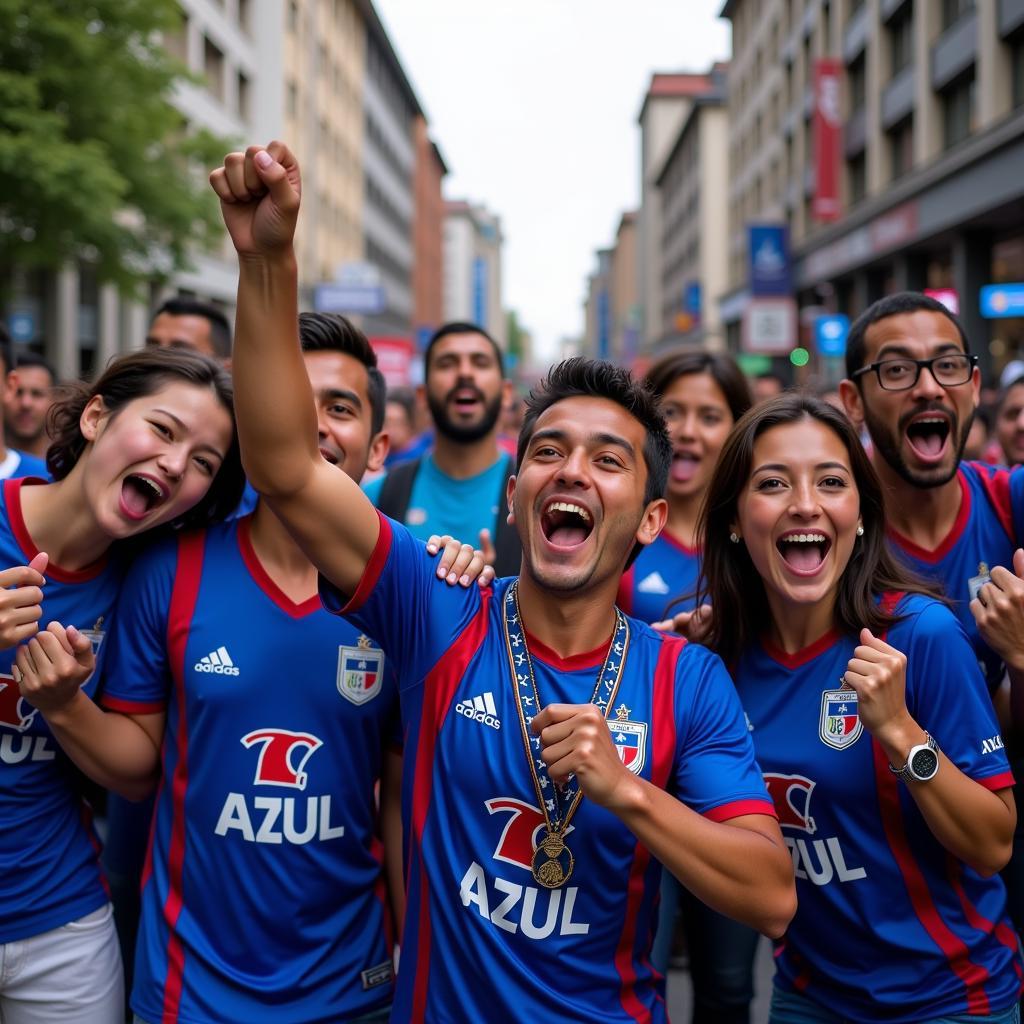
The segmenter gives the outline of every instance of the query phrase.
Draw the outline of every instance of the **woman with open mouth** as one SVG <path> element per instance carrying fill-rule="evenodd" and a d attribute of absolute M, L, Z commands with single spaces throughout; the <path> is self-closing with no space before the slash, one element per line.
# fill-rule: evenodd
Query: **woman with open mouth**
<path fill-rule="evenodd" d="M 617 602 L 622 610 L 651 624 L 678 612 L 691 612 L 695 606 L 695 591 L 700 570 L 701 544 L 698 529 L 699 510 L 720 452 L 735 422 L 753 405 L 748 381 L 734 360 L 726 354 L 699 352 L 674 352 L 660 359 L 649 370 L 645 381 L 660 401 L 673 449 L 666 497 L 669 505 L 667 525 L 655 541 L 643 549 L 622 579 Z M 693 1022 L 714 1021 L 718 1024 L 746 1024 L 753 995 L 753 963 L 759 933 L 713 911 L 682 888 L 670 872 L 663 873 L 659 915 L 650 962 L 663 975 L 668 968 L 678 920 L 686 937 L 689 972 L 693 989 Z"/>
<path fill-rule="evenodd" d="M 741 418 L 724 447 L 703 510 L 704 563 L 699 599 L 710 599 L 714 612 L 704 640 L 730 666 L 796 871 L 798 910 L 777 953 L 771 1024 L 862 1022 L 1017 1021 L 1022 965 L 999 871 L 1009 858 L 1016 812 L 1010 787 L 1013 781 L 974 651 L 950 609 L 932 590 L 899 566 L 885 547 L 882 489 L 850 423 L 829 404 L 793 393 L 767 402 Z"/>
<path fill-rule="evenodd" d="M 181 350 L 148 349 L 116 359 L 92 386 L 76 385 L 51 413 L 53 441 L 46 460 L 54 481 L 5 480 L 0 498 L 0 563 L 15 567 L 0 573 L 0 747 L 0 863 L 5 867 L 1 884 L 0 943 L 8 967 L 0 984 L 0 1018 L 22 1021 L 114 1024 L 124 1017 L 121 962 L 107 889 L 98 864 L 99 845 L 73 771 L 44 721 L 46 701 L 20 685 L 24 671 L 42 673 L 57 666 L 88 693 L 95 690 L 104 639 L 132 548 L 122 543 L 160 527 L 198 526 L 228 514 L 238 503 L 244 483 L 234 428 L 231 382 L 227 373 L 208 357 Z"/>

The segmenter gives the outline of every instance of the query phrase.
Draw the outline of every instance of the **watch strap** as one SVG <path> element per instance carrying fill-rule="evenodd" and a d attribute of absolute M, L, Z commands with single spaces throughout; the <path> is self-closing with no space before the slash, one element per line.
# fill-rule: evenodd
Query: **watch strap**
<path fill-rule="evenodd" d="M 938 747 L 934 738 L 926 730 L 925 735 L 925 742 L 922 744 L 916 744 L 912 747 L 905 764 L 901 768 L 896 768 L 890 763 L 889 768 L 892 773 L 903 780 L 906 783 L 921 781 L 910 771 L 910 763 L 915 749 L 922 746 L 926 746 L 934 752 L 938 753 Z"/>

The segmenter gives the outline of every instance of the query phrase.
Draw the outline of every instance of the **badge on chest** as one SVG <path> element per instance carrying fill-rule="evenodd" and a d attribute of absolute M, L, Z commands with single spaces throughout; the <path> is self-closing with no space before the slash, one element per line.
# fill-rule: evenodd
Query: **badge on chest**
<path fill-rule="evenodd" d="M 838 690 L 827 690 L 822 693 L 819 734 L 820 739 L 827 745 L 839 751 L 855 744 L 864 730 L 858 714 L 858 697 L 855 691 L 846 688 Z"/>
<path fill-rule="evenodd" d="M 355 646 L 339 646 L 337 681 L 337 689 L 342 696 L 354 704 L 363 705 L 376 696 L 382 688 L 384 664 L 384 653 L 379 649 L 373 647 L 368 637 L 360 635 Z"/>

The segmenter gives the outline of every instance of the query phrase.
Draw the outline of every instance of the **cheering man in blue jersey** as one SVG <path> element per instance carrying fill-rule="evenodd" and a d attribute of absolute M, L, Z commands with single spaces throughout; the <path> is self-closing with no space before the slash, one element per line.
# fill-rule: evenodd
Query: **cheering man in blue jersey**
<path fill-rule="evenodd" d="M 392 1020 L 445 1022 L 482 1020 L 665 1021 L 665 1008 L 647 958 L 661 860 L 699 899 L 773 936 L 781 935 L 795 908 L 792 866 L 759 773 L 738 701 L 721 661 L 700 648 L 656 633 L 615 611 L 615 591 L 631 552 L 654 539 L 663 525 L 670 445 L 652 397 L 609 364 L 575 360 L 557 367 L 530 403 L 507 496 L 524 551 L 521 575 L 480 591 L 427 587 L 435 572 L 425 550 L 402 526 L 378 514 L 354 482 L 319 459 L 307 379 L 296 334 L 297 274 L 292 243 L 300 200 L 299 167 L 285 146 L 275 143 L 230 155 L 210 177 L 241 264 L 234 367 L 243 450 L 250 477 L 320 569 L 322 600 L 377 638 L 397 669 L 406 742 L 403 788 L 408 896 L 402 963 Z"/>

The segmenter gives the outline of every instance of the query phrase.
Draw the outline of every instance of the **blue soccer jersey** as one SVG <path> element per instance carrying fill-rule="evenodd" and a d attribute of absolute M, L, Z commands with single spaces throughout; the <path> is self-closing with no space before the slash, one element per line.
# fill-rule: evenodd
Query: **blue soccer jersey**
<path fill-rule="evenodd" d="M 357 628 L 325 612 L 316 597 L 297 605 L 281 592 L 261 566 L 250 543 L 247 517 L 153 548 L 128 575 L 122 598 L 123 625 L 113 637 L 102 701 L 109 709 L 131 714 L 167 710 L 162 779 L 144 877 L 132 1007 L 148 1021 L 335 1022 L 388 1006 L 393 978 L 379 843 L 375 839 L 375 786 L 397 707 L 397 691 L 380 649 Z"/>
<path fill-rule="evenodd" d="M 755 748 L 797 871 L 798 910 L 777 956 L 778 984 L 795 989 L 851 1021 L 911 1022 L 957 1014 L 983 1014 L 1011 1007 L 1020 992 L 1021 974 L 1016 935 L 1006 913 L 1005 889 L 999 877 L 984 878 L 948 854 L 931 833 L 907 788 L 889 769 L 887 757 L 858 719 L 856 696 L 839 681 L 857 644 L 856 638 L 833 633 L 793 656 L 764 645 L 749 650 L 738 662 L 735 682 L 750 722 Z M 964 773 L 992 791 L 1013 783 L 990 702 L 969 643 L 948 608 L 928 598 L 910 595 L 895 606 L 904 619 L 890 628 L 886 640 L 907 655 L 906 701 L 910 713 Z"/>
<path fill-rule="evenodd" d="M 401 690 L 405 746 L 403 798 L 406 843 L 407 911 L 393 1021 L 445 1024 L 516 1019 L 592 1022 L 665 1021 L 657 978 L 647 960 L 661 867 L 614 814 L 583 799 L 566 835 L 576 866 L 564 887 L 548 889 L 535 885 L 530 864 L 544 820 L 530 773 L 504 636 L 503 605 L 511 579 L 500 580 L 488 590 L 436 587 L 433 560 L 405 528 L 382 516 L 379 541 L 362 581 L 344 613 L 392 650 Z M 734 689 L 720 661 L 704 649 L 658 634 L 631 618 L 631 637 L 610 723 L 620 754 L 629 768 L 716 821 L 748 813 L 772 813 Z M 589 701 L 607 648 L 566 660 L 528 638 L 541 703 Z M 337 610 L 345 599 L 323 581 L 320 592 L 327 606 Z"/>
<path fill-rule="evenodd" d="M 0 907 L 0 944 L 20 939 L 58 928 L 103 906 L 109 898 L 98 864 L 99 844 L 92 827 L 90 809 L 81 796 L 77 773 L 59 748 L 42 716 L 21 697 L 11 674 L 16 648 L 0 651 Z M 51 563 L 45 572 L 42 624 L 55 620 L 65 625 L 74 625 L 91 638 L 99 659 L 105 654 L 104 637 L 118 593 L 121 573 L 113 559 L 81 571 L 66 571 Z M 27 564 L 39 552 L 25 526 L 21 510 L 22 479 L 4 481 L 0 493 L 0 564 L 3 568 Z M 83 687 L 88 694 L 95 691 L 98 672 Z"/>
<path fill-rule="evenodd" d="M 933 551 L 924 550 L 890 528 L 889 537 L 895 549 L 907 564 L 921 575 L 939 582 L 954 603 L 954 609 L 975 650 L 990 690 L 997 688 L 1002 681 L 1004 669 L 1002 661 L 983 641 L 969 606 L 980 586 L 987 581 L 991 567 L 1000 565 L 1012 570 L 1014 551 L 1024 544 L 1024 466 L 1009 471 L 978 462 L 961 463 L 957 476 L 962 494 L 960 510 L 952 528 L 943 542 Z"/>
<path fill-rule="evenodd" d="M 700 572 L 701 553 L 699 548 L 690 548 L 664 530 L 652 544 L 645 547 L 622 578 L 617 599 L 618 606 L 626 613 L 648 623 L 659 621 L 674 613 L 693 609 L 696 603 L 693 595 Z"/>

